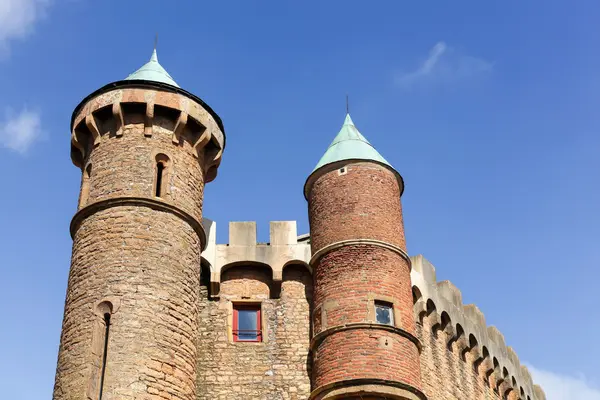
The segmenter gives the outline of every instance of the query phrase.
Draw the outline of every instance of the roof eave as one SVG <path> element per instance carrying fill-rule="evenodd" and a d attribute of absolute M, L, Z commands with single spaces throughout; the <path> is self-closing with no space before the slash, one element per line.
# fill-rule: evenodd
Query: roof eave
<path fill-rule="evenodd" d="M 305 182 L 303 191 L 305 199 L 308 201 L 308 196 L 313 184 L 321 175 L 335 170 L 349 164 L 361 162 L 368 162 L 380 165 L 391 171 L 395 176 L 398 182 L 400 190 L 400 196 L 402 196 L 404 189 L 404 181 L 401 175 L 389 164 L 371 159 L 357 158 L 349 158 L 347 159 L 342 159 L 327 163 L 314 170 L 308 177 Z"/>

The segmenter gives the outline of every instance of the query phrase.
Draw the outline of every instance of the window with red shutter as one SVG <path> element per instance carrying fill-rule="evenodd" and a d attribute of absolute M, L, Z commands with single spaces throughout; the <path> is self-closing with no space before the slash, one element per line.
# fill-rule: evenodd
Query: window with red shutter
<path fill-rule="evenodd" d="M 233 309 L 233 338 L 235 342 L 262 342 L 261 316 L 261 311 L 260 304 L 234 304 Z"/>

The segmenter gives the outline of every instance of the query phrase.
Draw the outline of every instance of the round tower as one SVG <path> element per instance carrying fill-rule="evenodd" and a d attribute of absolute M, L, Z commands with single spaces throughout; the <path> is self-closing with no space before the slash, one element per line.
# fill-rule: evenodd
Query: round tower
<path fill-rule="evenodd" d="M 125 79 L 106 85 L 86 97 L 75 109 L 71 122 L 71 156 L 74 164 L 82 170 L 82 182 L 78 210 L 70 224 L 73 246 L 54 392 L 55 400 L 78 399 L 101 400 L 165 398 L 195 400 L 199 296 L 200 290 L 200 254 L 206 243 L 206 236 L 202 226 L 203 185 L 215 178 L 225 143 L 223 125 L 217 114 L 199 98 L 181 88 L 159 63 L 155 49 L 150 61 Z"/>
<path fill-rule="evenodd" d="M 421 390 L 419 355 L 420 344 L 415 336 L 410 275 L 411 264 L 406 250 L 400 197 L 404 189 L 402 177 L 371 145 L 361 134 L 347 115 L 342 128 L 306 181 L 304 192 L 308 201 L 314 282 L 313 335 L 311 342 L 313 370 L 311 399 L 426 399 Z"/>

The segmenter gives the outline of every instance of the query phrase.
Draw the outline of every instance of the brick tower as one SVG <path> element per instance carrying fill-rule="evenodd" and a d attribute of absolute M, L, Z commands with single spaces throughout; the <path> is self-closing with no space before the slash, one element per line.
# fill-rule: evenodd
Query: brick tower
<path fill-rule="evenodd" d="M 347 114 L 343 127 L 306 181 L 304 192 L 308 201 L 314 281 L 313 336 L 311 342 L 313 362 L 312 392 L 309 399 L 426 399 L 421 390 L 419 355 L 420 344 L 415 336 L 410 276 L 410 260 L 406 252 L 400 197 L 403 191 L 403 180 L 399 174 L 370 144 L 360 133 Z"/>
<path fill-rule="evenodd" d="M 180 88 L 158 61 L 155 49 L 149 62 L 125 79 L 105 86 L 86 97 L 75 109 L 71 123 L 71 156 L 74 164 L 83 171 L 78 211 L 71 222 L 73 247 L 54 392 L 55 400 L 106 400 L 167 398 L 196 400 L 198 309 L 200 286 L 200 254 L 207 241 L 202 225 L 203 185 L 215 178 L 225 143 L 223 125 L 218 115 L 199 98 Z"/>

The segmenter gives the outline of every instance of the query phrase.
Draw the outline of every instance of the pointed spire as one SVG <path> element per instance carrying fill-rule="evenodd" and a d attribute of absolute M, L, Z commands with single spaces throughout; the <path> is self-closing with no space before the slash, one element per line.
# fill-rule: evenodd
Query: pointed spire
<path fill-rule="evenodd" d="M 393 168 L 377 151 L 361 133 L 357 129 L 348 113 L 345 118 L 343 126 L 314 169 L 313 172 L 326 165 L 340 161 L 347 160 L 359 160 L 374 161 L 388 166 Z"/>
<path fill-rule="evenodd" d="M 157 37 L 156 35 L 153 51 L 150 60 L 136 71 L 128 76 L 125 80 L 143 80 L 164 83 L 174 86 L 179 87 L 179 86 L 173 79 L 166 70 L 162 67 L 158 61 L 156 46 L 157 44 Z"/>

